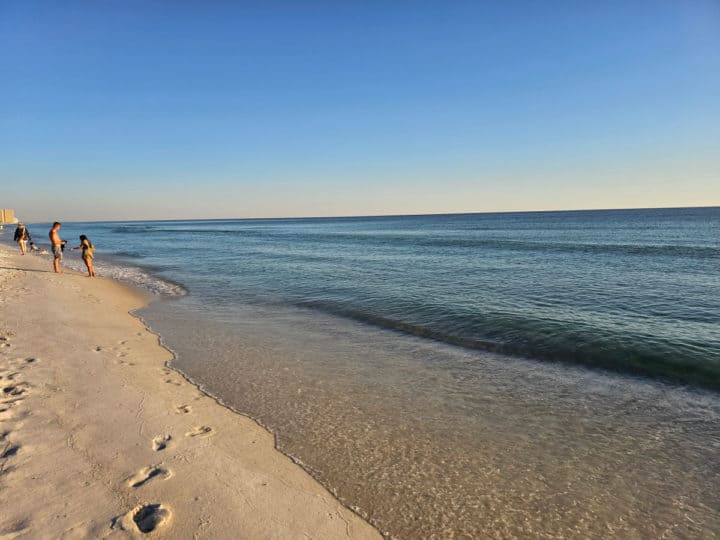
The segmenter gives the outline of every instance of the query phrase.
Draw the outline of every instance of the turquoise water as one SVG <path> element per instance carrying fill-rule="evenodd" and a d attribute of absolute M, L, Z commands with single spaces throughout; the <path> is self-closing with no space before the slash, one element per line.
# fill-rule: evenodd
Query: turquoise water
<path fill-rule="evenodd" d="M 141 311 L 142 316 L 176 354 L 175 366 L 229 406 L 251 416 L 275 432 L 278 446 L 312 473 L 345 503 L 393 537 L 501 537 L 708 536 L 720 529 L 720 464 L 720 217 L 720 208 L 681 209 L 314 219 L 193 221 L 65 224 L 61 232 L 68 239 L 86 233 L 97 246 L 97 272 L 141 284 L 167 299 Z M 46 225 L 30 225 L 36 239 L 45 239 Z M 67 264 L 80 265 L 74 253 Z"/>
<path fill-rule="evenodd" d="M 305 308 L 466 347 L 517 355 L 532 359 L 567 362 L 665 378 L 720 390 L 720 208 L 701 209 L 487 214 L 366 218 L 157 222 L 66 225 L 63 231 L 68 237 L 85 230 L 102 250 L 181 285 L 217 310 L 230 310 L 238 303 L 283 304 Z"/>

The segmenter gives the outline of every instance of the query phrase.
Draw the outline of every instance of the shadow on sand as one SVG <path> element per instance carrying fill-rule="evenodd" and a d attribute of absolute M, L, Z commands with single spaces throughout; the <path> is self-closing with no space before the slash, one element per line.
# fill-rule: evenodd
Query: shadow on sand
<path fill-rule="evenodd" d="M 0 266 L 0 270 L 14 270 L 31 272 L 48 273 L 53 273 L 53 271 L 51 270 L 29 269 L 29 268 L 10 267 L 6 266 Z"/>

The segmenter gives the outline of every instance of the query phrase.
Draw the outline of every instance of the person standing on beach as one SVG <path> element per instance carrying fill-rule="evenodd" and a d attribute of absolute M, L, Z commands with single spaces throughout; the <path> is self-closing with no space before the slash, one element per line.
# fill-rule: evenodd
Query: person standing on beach
<path fill-rule="evenodd" d="M 67 241 L 60 239 L 59 230 L 61 226 L 60 222 L 55 222 L 50 230 L 49 235 L 50 240 L 54 257 L 53 262 L 54 273 L 60 273 L 59 265 L 62 258 L 62 252 Z"/>
<path fill-rule="evenodd" d="M 93 264 L 94 253 L 95 249 L 88 237 L 85 235 L 80 235 L 80 245 L 76 247 L 70 248 L 71 252 L 77 249 L 82 249 L 82 258 L 88 270 L 88 277 L 95 277 L 95 274 Z"/>
<path fill-rule="evenodd" d="M 21 254 L 25 256 L 27 249 L 27 243 L 28 241 L 32 243 L 32 239 L 28 229 L 24 224 L 20 223 L 19 222 L 14 234 L 14 239 L 19 245 L 21 250 Z"/>

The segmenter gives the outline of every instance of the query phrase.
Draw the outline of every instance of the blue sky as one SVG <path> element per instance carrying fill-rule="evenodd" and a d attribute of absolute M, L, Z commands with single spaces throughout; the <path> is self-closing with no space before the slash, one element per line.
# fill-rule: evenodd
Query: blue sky
<path fill-rule="evenodd" d="M 26 221 L 61 220 L 303 216 L 708 205 L 720 205 L 720 2 L 690 1 L 575 2 L 59 2 L 5 1 L 0 4 L 0 206 L 11 207 Z"/>

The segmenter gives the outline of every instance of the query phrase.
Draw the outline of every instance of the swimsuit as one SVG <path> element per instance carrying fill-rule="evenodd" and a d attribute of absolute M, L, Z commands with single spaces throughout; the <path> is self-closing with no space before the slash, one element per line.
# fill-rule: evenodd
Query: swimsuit
<path fill-rule="evenodd" d="M 82 246 L 82 258 L 85 260 L 94 258 L 94 254 L 95 248 L 88 245 L 87 241 L 83 241 Z"/>

